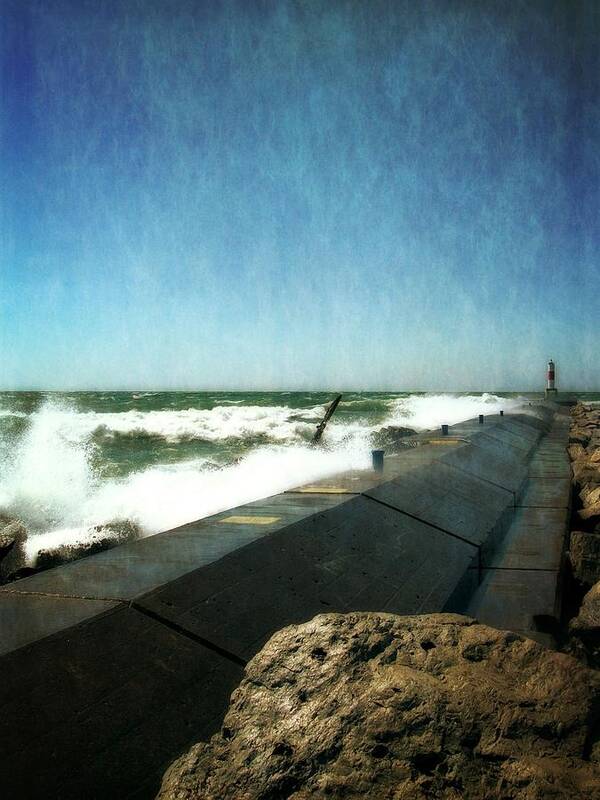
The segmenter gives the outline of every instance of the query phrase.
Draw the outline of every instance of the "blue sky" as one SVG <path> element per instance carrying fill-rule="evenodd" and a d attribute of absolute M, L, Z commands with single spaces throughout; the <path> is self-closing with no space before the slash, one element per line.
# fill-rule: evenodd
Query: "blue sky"
<path fill-rule="evenodd" d="M 0 94 L 0 388 L 334 388 L 523 390 L 541 387 L 547 357 L 556 359 L 562 386 L 600 390 L 599 325 L 600 164 L 597 143 L 600 132 L 599 78 L 600 6 L 594 2 L 435 0 L 214 0 L 4 0 L 0 27 L 2 67 Z"/>

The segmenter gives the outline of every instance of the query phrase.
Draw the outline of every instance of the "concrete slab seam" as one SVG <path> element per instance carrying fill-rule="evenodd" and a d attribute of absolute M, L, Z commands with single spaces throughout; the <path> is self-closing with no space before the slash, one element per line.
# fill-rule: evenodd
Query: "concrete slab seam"
<path fill-rule="evenodd" d="M 132 609 L 150 618 L 175 632 L 215 653 L 237 665 L 245 668 L 248 662 L 235 654 L 192 632 L 177 623 L 162 616 L 156 612 L 146 608 L 132 600 L 128 605 Z"/>
<path fill-rule="evenodd" d="M 506 487 L 484 478 L 480 475 L 476 475 L 475 477 L 484 482 L 494 486 L 512 495 L 513 499 L 512 505 L 516 506 L 517 493 L 511 490 Z M 439 459 L 434 459 L 433 463 L 438 463 L 450 466 L 466 475 L 473 477 L 473 473 L 453 463 L 451 464 Z"/>
<path fill-rule="evenodd" d="M 515 572 L 541 572 L 556 573 L 560 570 L 547 568 L 523 567 L 503 567 L 487 566 L 483 567 L 483 571 L 492 571 Z"/>
<path fill-rule="evenodd" d="M 569 504 L 561 506 L 550 506 L 546 505 L 542 506 L 536 505 L 520 505 L 520 504 L 515 507 L 518 509 L 531 509 L 554 510 L 561 510 L 565 509 L 567 510 L 571 507 Z"/>
<path fill-rule="evenodd" d="M 480 545 L 447 530 L 439 526 L 434 523 L 430 522 L 379 499 L 363 492 L 364 497 L 397 513 L 402 514 L 416 521 L 426 525 L 434 529 L 471 546 L 476 548 L 478 550 L 480 549 Z"/>
<path fill-rule="evenodd" d="M 0 598 L 4 595 L 19 595 L 26 596 L 45 597 L 53 599 L 69 599 L 100 602 L 108 602 L 128 604 L 128 601 L 120 597 L 100 597 L 96 596 L 59 593 L 36 591 L 28 591 L 12 589 L 4 587 L 0 593 Z"/>

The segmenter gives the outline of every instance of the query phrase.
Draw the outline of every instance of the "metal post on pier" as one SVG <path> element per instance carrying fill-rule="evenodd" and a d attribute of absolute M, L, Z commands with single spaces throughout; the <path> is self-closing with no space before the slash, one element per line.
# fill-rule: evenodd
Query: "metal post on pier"
<path fill-rule="evenodd" d="M 384 467 L 384 450 L 372 450 L 372 465 L 374 470 L 378 472 L 382 472 Z"/>

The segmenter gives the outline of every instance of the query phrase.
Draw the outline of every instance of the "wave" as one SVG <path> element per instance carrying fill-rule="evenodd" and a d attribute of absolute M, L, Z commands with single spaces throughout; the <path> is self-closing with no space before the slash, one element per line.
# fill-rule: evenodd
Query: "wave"
<path fill-rule="evenodd" d="M 456 395 L 440 394 L 412 395 L 394 401 L 390 416 L 386 424 L 393 425 L 407 425 L 417 430 L 424 430 L 438 427 L 442 424 L 453 424 L 476 417 L 480 414 L 497 414 L 501 409 L 509 411 L 523 405 L 528 400 L 524 397 L 505 398 L 491 393 L 484 393 L 480 395 Z"/>
<path fill-rule="evenodd" d="M 326 409 L 322 404 L 299 410 L 285 406 L 217 406 L 209 411 L 200 409 L 111 412 L 79 412 L 55 400 L 48 400 L 30 417 L 28 427 L 18 440 L 0 441 L 0 510 L 21 519 L 31 533 L 27 547 L 32 564 L 39 549 L 93 539 L 95 526 L 126 520 L 136 524 L 148 535 L 348 469 L 366 468 L 369 464 L 371 435 L 382 427 L 396 425 L 425 429 L 520 405 L 525 398 L 501 398 L 491 394 L 477 395 L 417 395 L 389 398 L 384 419 L 377 422 L 357 408 L 358 418 L 336 417 L 326 430 L 327 449 L 308 447 L 307 438 Z M 99 460 L 98 432 L 106 436 L 158 436 L 175 443 L 189 438 L 217 442 L 231 438 L 254 440 L 260 433 L 267 438 L 235 463 L 217 469 L 212 458 L 195 458 L 175 464 L 155 464 L 120 478 L 104 478 Z"/>
<path fill-rule="evenodd" d="M 305 437 L 314 427 L 308 420 L 316 420 L 324 414 L 324 406 L 317 406 L 312 409 L 291 409 L 285 406 L 234 406 L 220 405 L 212 409 L 160 410 L 141 411 L 133 409 L 121 412 L 78 412 L 55 406 L 46 406 L 44 412 L 45 419 L 53 418 L 53 424 L 60 427 L 64 438 L 73 442 L 92 436 L 150 436 L 162 438 L 171 442 L 190 440 L 215 441 L 229 439 L 242 439 L 264 435 L 272 440 L 279 441 Z"/>
<path fill-rule="evenodd" d="M 73 468 L 64 471 L 55 483 L 53 496 L 20 492 L 13 500 L 0 496 L 0 505 L 14 513 L 20 511 L 20 516 L 27 525 L 43 523 L 42 517 L 50 512 L 47 522 L 51 529 L 30 536 L 26 545 L 30 562 L 34 564 L 38 552 L 43 549 L 92 540 L 97 526 L 125 519 L 139 526 L 146 535 L 173 528 L 235 506 L 243 504 L 343 470 L 367 468 L 370 460 L 368 449 L 348 447 L 337 450 L 323 451 L 305 446 L 267 446 L 253 451 L 238 463 L 216 470 L 210 462 L 202 463 L 196 460 L 175 465 L 160 465 L 132 474 L 122 480 L 110 480 L 98 485 L 90 471 L 85 469 L 86 459 L 79 453 L 72 453 Z M 80 479 L 78 484 L 74 485 L 73 477 L 77 473 Z M 62 524 L 51 523 L 62 516 Z"/>
<path fill-rule="evenodd" d="M 254 439 L 262 437 L 274 442 L 305 442 L 314 431 L 315 426 L 325 413 L 326 405 L 321 404 L 306 408 L 291 408 L 284 405 L 272 406 L 240 405 L 241 401 L 232 401 L 207 409 L 190 408 L 183 410 L 166 409 L 141 411 L 134 409 L 118 412 L 77 412 L 54 401 L 47 401 L 43 409 L 32 415 L 33 422 L 40 413 L 52 428 L 60 429 L 62 437 L 70 442 L 79 442 L 94 436 L 100 439 L 115 437 L 156 437 L 172 443 L 194 440 L 212 442 L 231 439 Z M 523 402 L 523 398 L 509 399 L 490 394 L 476 395 L 412 395 L 394 399 L 390 398 L 347 400 L 341 407 L 359 417 L 350 422 L 344 417 L 335 418 L 330 428 L 332 437 L 339 440 L 347 435 L 374 426 L 400 424 L 422 430 L 445 423 L 451 424 L 484 413 L 492 413 L 502 408 L 507 410 Z M 26 417 L 21 411 L 2 410 L 0 415 Z M 373 414 L 379 415 L 378 424 L 368 417 Z"/>

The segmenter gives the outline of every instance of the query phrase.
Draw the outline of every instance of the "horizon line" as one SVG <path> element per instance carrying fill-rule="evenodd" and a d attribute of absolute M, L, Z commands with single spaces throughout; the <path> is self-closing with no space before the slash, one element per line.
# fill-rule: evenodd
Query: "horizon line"
<path fill-rule="evenodd" d="M 393 388 L 286 388 L 239 388 L 213 387 L 209 388 L 187 387 L 151 387 L 120 388 L 110 387 L 81 388 L 55 388 L 49 389 L 43 388 L 25 387 L 27 388 L 0 388 L 0 393 L 48 393 L 87 392 L 91 393 L 110 392 L 125 393 L 142 392 L 165 393 L 170 392 L 175 393 L 179 392 L 214 393 L 220 392 L 239 393 L 334 393 L 342 394 L 347 393 L 357 394 L 372 392 L 382 393 L 447 394 L 462 394 L 470 392 L 497 394 L 533 393 L 542 395 L 546 388 L 522 388 L 516 389 L 496 388 L 430 389 L 413 388 L 409 389 Z M 558 395 L 582 393 L 600 393 L 600 389 L 567 389 L 558 389 Z"/>

